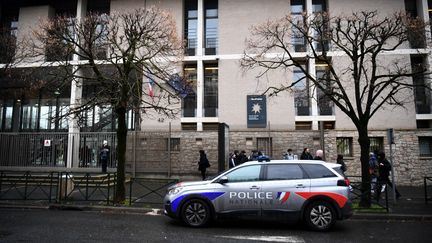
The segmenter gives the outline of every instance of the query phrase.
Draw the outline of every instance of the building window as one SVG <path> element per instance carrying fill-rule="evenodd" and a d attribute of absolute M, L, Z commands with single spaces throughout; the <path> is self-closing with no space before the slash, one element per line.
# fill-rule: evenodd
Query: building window
<path fill-rule="evenodd" d="M 180 138 L 167 138 L 166 141 L 166 149 L 168 152 L 168 148 L 169 144 L 168 143 L 170 139 L 170 143 L 171 151 L 180 151 Z"/>
<path fill-rule="evenodd" d="M 197 0 L 185 0 L 184 5 L 185 3 L 185 14 L 184 12 L 185 20 L 184 19 L 185 26 L 184 35 L 186 39 L 186 55 L 192 56 L 196 55 L 196 50 L 198 42 L 197 41 L 197 31 L 198 13 L 198 9 L 197 11 L 198 5 Z"/>
<path fill-rule="evenodd" d="M 369 151 L 372 152 L 379 151 L 383 151 L 384 147 L 383 138 L 381 137 L 370 137 L 370 147 Z"/>
<path fill-rule="evenodd" d="M 419 152 L 420 157 L 432 157 L 432 137 L 419 137 Z"/>
<path fill-rule="evenodd" d="M 411 48 L 421 48 L 425 47 L 425 34 L 424 29 L 420 30 L 415 27 L 411 30 L 408 26 L 409 31 L 408 32 L 408 39 Z M 414 19 L 418 17 L 418 12 L 417 1 L 413 0 L 405 0 L 405 10 L 407 14 L 409 17 Z"/>
<path fill-rule="evenodd" d="M 294 102 L 296 114 L 298 116 L 309 116 L 311 112 L 310 109 L 310 102 L 309 83 L 305 75 L 302 70 L 298 67 L 294 67 L 293 70 L 293 82 L 295 82 L 294 87 Z M 305 66 L 302 67 L 305 68 Z"/>
<path fill-rule="evenodd" d="M 204 70 L 204 98 L 203 100 L 204 102 L 203 106 L 204 112 L 203 111 L 204 117 L 217 117 L 218 115 L 218 68 L 217 64 L 206 64 Z"/>
<path fill-rule="evenodd" d="M 429 21 L 431 21 L 432 19 L 432 0 L 428 0 L 428 9 Z"/>
<path fill-rule="evenodd" d="M 272 138 L 268 137 L 266 138 L 257 138 L 257 150 L 261 152 L 265 155 L 272 156 Z"/>
<path fill-rule="evenodd" d="M 313 14 L 317 14 L 318 17 L 320 17 L 322 22 L 324 23 L 328 23 L 328 19 L 323 19 L 328 17 L 323 13 L 327 11 L 326 0 L 312 0 L 312 8 Z M 314 34 L 312 35 L 316 37 L 316 42 L 314 43 L 316 51 L 321 51 L 325 50 L 328 51 L 329 47 L 329 43 L 328 39 L 320 39 L 326 35 L 321 33 L 322 34 L 318 34 L 316 30 L 315 32 L 313 29 Z M 328 30 L 328 25 L 324 25 L 322 30 L 325 34 L 327 30 Z"/>
<path fill-rule="evenodd" d="M 35 130 L 37 129 L 38 111 L 39 111 L 38 106 L 38 100 L 36 99 L 34 100 L 24 101 L 22 105 L 21 127 L 21 130 Z"/>
<path fill-rule="evenodd" d="M 424 74 L 417 74 L 412 77 L 415 87 L 415 91 L 414 93 L 416 109 L 417 114 L 431 114 L 431 97 L 430 90 L 426 86 Z M 413 72 L 420 71 L 425 67 L 424 60 L 425 58 L 422 56 L 411 56 L 411 68 Z"/>
<path fill-rule="evenodd" d="M 334 109 L 333 102 L 329 99 L 329 94 L 331 94 L 331 85 L 330 74 L 329 69 L 327 64 L 318 64 L 320 63 L 316 64 L 316 76 L 317 80 L 326 90 L 326 92 L 322 91 L 321 89 L 317 89 L 317 99 L 318 109 L 319 115 L 334 115 Z"/>
<path fill-rule="evenodd" d="M 16 41 L 18 29 L 18 22 L 19 8 L 16 6 L 7 6 L 2 5 L 0 9 L 0 63 L 9 63 L 13 62 L 13 59 L 15 55 L 16 47 Z"/>
<path fill-rule="evenodd" d="M 217 54 L 218 42 L 218 0 L 205 0 L 204 6 L 205 12 L 205 33 L 204 31 L 205 37 L 205 55 L 215 55 Z"/>
<path fill-rule="evenodd" d="M 301 26 L 302 23 L 304 23 L 304 17 L 303 15 L 305 11 L 305 0 L 291 0 L 291 14 L 293 21 L 294 22 Z M 305 52 L 306 48 L 305 39 L 303 35 L 299 30 L 294 27 L 293 26 L 292 33 L 292 44 L 296 52 Z"/>
<path fill-rule="evenodd" d="M 45 53 L 46 61 L 55 61 L 72 60 L 73 55 L 73 47 L 71 43 L 67 41 L 73 36 L 75 35 L 75 27 L 73 26 L 75 23 L 74 17 L 65 18 L 63 17 L 57 17 L 53 25 L 51 26 L 46 39 L 45 48 Z M 59 33 L 59 32 L 61 32 L 61 37 Z"/>
<path fill-rule="evenodd" d="M 87 12 L 90 14 L 96 14 L 99 16 L 98 23 L 95 30 L 95 36 L 99 37 L 94 41 L 95 43 L 93 53 L 96 58 L 101 60 L 107 58 L 107 52 L 108 18 L 110 11 L 110 0 L 91 0 L 93 1 L 88 1 L 87 6 Z"/>
<path fill-rule="evenodd" d="M 197 70 L 196 65 L 188 65 L 184 67 L 184 77 L 185 77 L 188 84 L 191 88 L 188 93 L 182 100 L 182 117 L 196 117 L 197 103 Z"/>
<path fill-rule="evenodd" d="M 353 139 L 350 137 L 338 137 L 340 138 L 336 138 L 337 150 L 337 154 L 341 154 L 346 157 L 353 157 L 352 148 Z"/>
<path fill-rule="evenodd" d="M 418 120 L 416 121 L 417 129 L 432 128 L 432 120 Z"/>
<path fill-rule="evenodd" d="M 80 122 L 81 130 L 86 132 L 101 131 L 106 131 L 106 132 L 115 130 L 117 124 L 115 115 L 113 114 L 111 105 L 107 104 L 102 104 L 98 105 L 92 105 L 86 108 L 82 113 Z M 83 98 L 85 103 L 88 97 L 92 97 L 96 94 L 98 94 L 98 86 L 89 84 L 83 86 Z M 129 120 L 135 117 L 128 111 L 126 115 L 128 129 L 132 129 L 129 125 L 133 126 L 134 122 Z"/>
<path fill-rule="evenodd" d="M 0 130 L 6 131 L 10 131 L 12 129 L 12 125 L 14 101 L 12 100 L 2 100 L 0 104 Z"/>

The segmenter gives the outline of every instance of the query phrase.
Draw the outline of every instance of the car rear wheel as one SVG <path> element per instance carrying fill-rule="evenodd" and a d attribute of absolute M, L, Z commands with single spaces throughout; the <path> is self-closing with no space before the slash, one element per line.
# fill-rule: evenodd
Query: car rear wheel
<path fill-rule="evenodd" d="M 330 203 L 323 201 L 317 201 L 310 204 L 307 208 L 305 214 L 305 221 L 309 228 L 313 230 L 320 231 L 326 231 L 330 229 L 334 225 L 336 221 L 336 216 L 335 211 Z"/>
<path fill-rule="evenodd" d="M 182 218 L 183 222 L 190 226 L 195 227 L 200 227 L 205 226 L 208 222 L 210 218 L 210 213 L 211 215 L 210 209 L 207 203 L 200 199 L 190 199 L 183 205 L 181 213 L 182 213 Z"/>

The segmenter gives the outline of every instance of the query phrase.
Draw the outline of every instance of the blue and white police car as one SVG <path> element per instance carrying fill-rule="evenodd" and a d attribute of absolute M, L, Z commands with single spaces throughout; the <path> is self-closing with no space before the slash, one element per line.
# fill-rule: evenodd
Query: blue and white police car
<path fill-rule="evenodd" d="M 349 196 L 349 182 L 342 173 L 339 164 L 310 160 L 275 160 L 268 162 L 248 162 L 233 168 L 219 175 L 212 180 L 195 182 L 182 182 L 169 187 L 164 200 L 164 213 L 173 218 L 179 219 L 188 225 L 194 227 L 201 227 L 207 224 L 212 220 L 226 217 L 230 217 L 295 221 L 302 221 L 313 230 L 322 231 L 328 230 L 334 225 L 336 221 L 348 218 L 352 215 L 352 206 Z"/>

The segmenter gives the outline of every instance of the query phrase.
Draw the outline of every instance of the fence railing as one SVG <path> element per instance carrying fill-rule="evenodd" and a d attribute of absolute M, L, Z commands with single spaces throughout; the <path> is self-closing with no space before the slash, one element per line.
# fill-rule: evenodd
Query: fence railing
<path fill-rule="evenodd" d="M 103 141 L 106 140 L 111 148 L 111 152 L 108 163 L 108 167 L 116 167 L 116 156 L 115 149 L 117 145 L 116 134 L 112 132 L 100 133 L 57 133 L 48 132 L 44 133 L 0 133 L 0 166 L 17 167 L 65 167 L 68 163 L 68 151 L 72 151 L 72 156 L 69 156 L 72 162 L 75 167 L 100 167 L 99 154 Z"/>
<path fill-rule="evenodd" d="M 159 205 L 163 203 L 162 202 L 168 187 L 178 182 L 178 180 L 174 179 L 158 179 L 136 178 L 131 178 L 129 186 L 129 206 L 133 205 L 135 206 L 148 204 L 155 205 Z"/>
<path fill-rule="evenodd" d="M 59 195 L 58 200 L 59 202 L 72 201 L 100 202 L 104 202 L 108 205 L 113 204 L 113 200 L 115 196 L 116 177 L 116 173 L 109 173 L 105 174 L 97 173 L 81 173 L 61 172 L 59 180 Z"/>
<path fill-rule="evenodd" d="M 432 197 L 431 199 L 428 195 L 428 189 L 430 185 L 428 185 L 428 181 L 432 182 L 432 177 L 424 177 L 424 190 L 425 200 L 425 204 L 428 204 L 428 201 L 431 200 L 432 200 Z"/>
<path fill-rule="evenodd" d="M 7 201 L 38 201 L 42 203 L 51 203 L 72 204 L 76 202 L 94 204 L 113 205 L 117 180 L 115 173 L 93 173 L 59 172 L 6 171 L 0 171 L 0 200 Z M 129 192 L 125 197 L 130 206 L 142 206 L 147 205 L 158 206 L 162 206 L 166 190 L 171 185 L 179 181 L 175 179 L 158 179 L 136 178 L 126 178 L 125 186 Z"/>
<path fill-rule="evenodd" d="M 370 182 L 371 188 L 370 194 L 371 200 L 371 204 L 382 208 L 389 212 L 389 206 L 388 187 L 387 185 L 379 183 L 378 181 L 372 181 Z M 361 180 L 361 176 L 347 176 L 348 179 L 350 179 L 350 184 L 352 188 L 351 193 L 351 200 L 354 202 L 359 202 L 365 192 L 363 190 L 362 186 L 363 184 Z"/>
<path fill-rule="evenodd" d="M 58 196 L 59 172 L 31 172 L 27 171 L 23 172 L 15 171 L 0 171 L 0 200 L 41 200 L 50 202 L 57 201 Z"/>

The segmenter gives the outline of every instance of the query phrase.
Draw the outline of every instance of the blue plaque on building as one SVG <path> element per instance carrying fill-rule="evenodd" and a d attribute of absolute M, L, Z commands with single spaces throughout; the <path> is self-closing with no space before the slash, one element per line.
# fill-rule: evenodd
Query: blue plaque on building
<path fill-rule="evenodd" d="M 248 95 L 247 98 L 247 127 L 250 128 L 265 128 L 267 123 L 266 108 L 266 96 L 262 95 Z"/>

